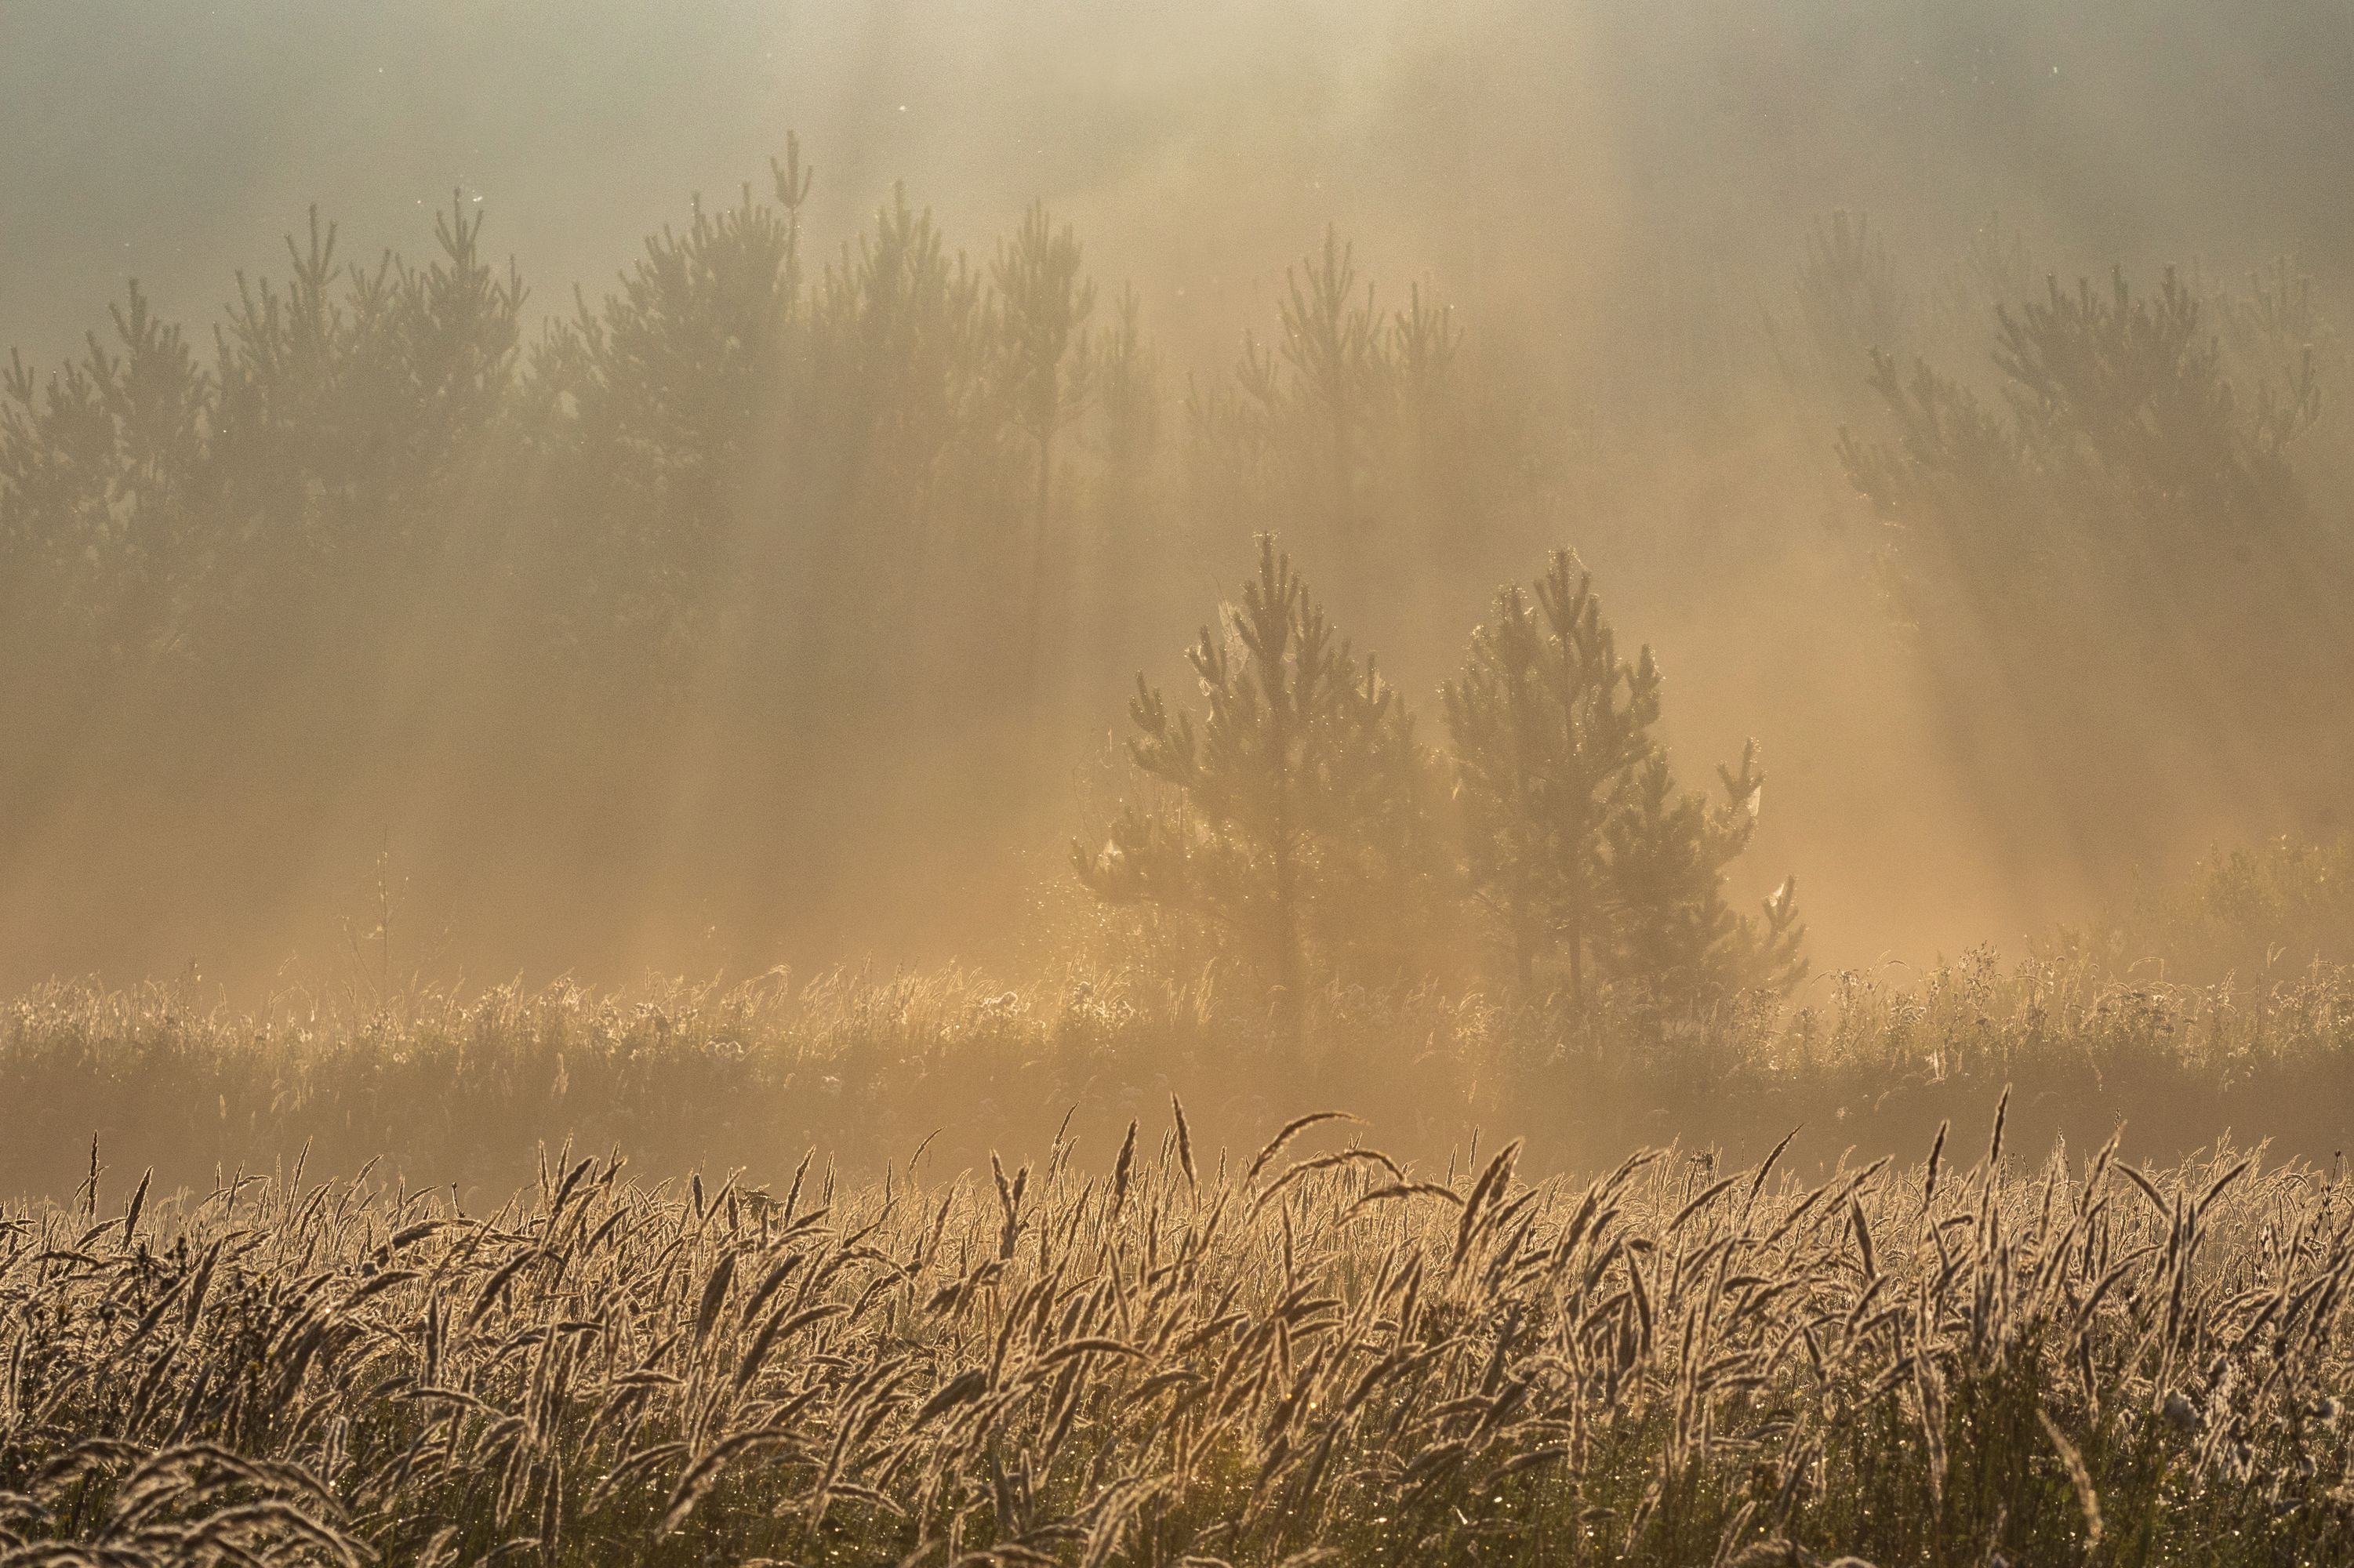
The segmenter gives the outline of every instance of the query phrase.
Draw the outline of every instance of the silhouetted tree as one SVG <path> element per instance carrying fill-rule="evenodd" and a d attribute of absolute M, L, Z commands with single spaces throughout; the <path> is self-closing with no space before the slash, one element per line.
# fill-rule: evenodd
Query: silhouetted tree
<path fill-rule="evenodd" d="M 1132 284 L 1122 288 L 1110 325 L 1090 341 L 1090 381 L 1094 390 L 1092 417 L 1083 437 L 1098 468 L 1088 501 L 1089 525 L 1083 546 L 1070 552 L 1087 567 L 1087 598 L 1091 609 L 1084 642 L 1098 659 L 1136 647 L 1138 609 L 1153 599 L 1153 585 L 1164 568 L 1160 545 L 1169 531 L 1168 502 L 1160 468 L 1162 413 L 1160 356 L 1143 329 L 1141 300 Z"/>
<path fill-rule="evenodd" d="M 1426 597 L 1392 597 L 1394 588 L 1472 549 L 1511 518 L 1537 515 L 1546 480 L 1526 389 L 1490 363 L 1471 364 L 1455 313 L 1426 286 L 1409 287 L 1403 308 L 1384 309 L 1355 267 L 1353 249 L 1330 230 L 1320 251 L 1287 271 L 1272 335 L 1248 334 L 1231 375 L 1190 387 L 1187 400 L 1187 498 L 1200 527 L 1267 529 L 1279 524 L 1333 562 L 1333 600 L 1351 616 L 1381 616 L 1384 627 L 1401 630 L 1435 609 Z"/>
<path fill-rule="evenodd" d="M 1713 803 L 1697 792 L 1678 791 L 1667 755 L 1655 749 L 1637 770 L 1603 829 L 1610 914 L 1603 965 L 1614 980 L 1670 1005 L 1694 1007 L 1748 988 L 1784 992 L 1804 977 L 1803 926 L 1797 917 L 1794 878 L 1787 879 L 1753 918 L 1735 914 L 1723 896 L 1724 874 L 1750 844 L 1757 821 L 1764 784 L 1753 741 L 1745 747 L 1740 769 L 1718 768 L 1725 798 Z"/>
<path fill-rule="evenodd" d="M 550 325 L 533 356 L 534 437 L 556 461 L 557 514 L 550 519 L 557 567 L 573 579 L 553 609 L 575 654 L 611 648 L 623 668 L 676 680 L 704 637 L 741 487 L 774 431 L 806 350 L 800 215 L 811 181 L 795 144 L 772 169 L 774 201 L 756 201 L 748 185 L 736 207 L 713 209 L 695 200 L 686 228 L 652 235 L 614 295 Z"/>
<path fill-rule="evenodd" d="M 1723 873 L 1749 844 L 1764 785 L 1751 746 L 1738 773 L 1720 768 L 1728 800 L 1720 806 L 1676 790 L 1667 758 L 1650 733 L 1660 714 L 1661 678 L 1648 647 L 1631 663 L 1620 656 L 1588 575 L 1568 550 L 1556 550 L 1532 591 L 1514 585 L 1499 592 L 1491 621 L 1475 631 L 1464 673 L 1443 689 L 1457 768 L 1468 889 L 1503 938 L 1522 991 L 1532 990 L 1540 962 L 1559 954 L 1573 998 L 1583 998 L 1596 975 L 1687 1005 L 1745 986 L 1785 987 L 1804 971 L 1793 892 L 1787 882 L 1758 923 L 1734 916 L 1723 899 Z"/>
<path fill-rule="evenodd" d="M 1108 902 L 1147 902 L 1192 913 L 1217 924 L 1271 981 L 1285 1037 L 1297 1039 L 1307 985 L 1368 947 L 1394 954 L 1401 912 L 1427 907 L 1438 892 L 1423 785 L 1426 767 L 1405 708 L 1368 659 L 1361 662 L 1335 632 L 1271 535 L 1261 536 L 1257 574 L 1214 628 L 1204 627 L 1187 658 L 1203 684 L 1205 706 L 1198 725 L 1139 677 L 1129 754 L 1148 789 L 1122 807 L 1101 846 L 1075 843 L 1072 859 L 1084 884 Z"/>
<path fill-rule="evenodd" d="M 1648 647 L 1632 664 L 1619 656 L 1589 576 L 1568 550 L 1555 550 L 1532 592 L 1515 585 L 1498 593 L 1492 620 L 1474 632 L 1466 669 L 1442 691 L 1460 780 L 1469 889 L 1501 924 L 1522 989 L 1532 986 L 1538 959 L 1558 948 L 1564 957 L 1572 992 L 1582 994 L 1594 951 L 1604 940 L 1603 826 L 1634 769 L 1653 749 L 1649 731 L 1659 714 L 1659 676 Z"/>
<path fill-rule="evenodd" d="M 1054 228 L 1043 203 L 1034 203 L 1013 238 L 1002 246 L 990 275 L 996 309 L 997 372 L 1011 421 L 1031 450 L 1033 461 L 1031 537 L 1025 598 L 1023 684 L 1025 698 L 1034 703 L 1038 647 L 1047 618 L 1047 576 L 1050 561 L 1054 446 L 1058 434 L 1084 412 L 1095 389 L 1086 327 L 1095 303 L 1095 286 L 1082 273 L 1082 249 L 1070 227 Z"/>
<path fill-rule="evenodd" d="M 176 327 L 157 319 L 135 280 L 123 303 L 111 308 L 113 344 L 90 334 L 86 357 L 42 378 L 15 355 L 0 385 L 0 574 L 13 669 L 34 662 L 51 683 L 90 673 L 92 665 L 141 662 L 169 644 L 205 546 L 196 514 L 214 386 Z"/>
<path fill-rule="evenodd" d="M 2249 391 L 2234 376 L 2196 292 L 2169 270 L 2154 290 L 2134 291 L 2119 270 L 2105 288 L 2049 282 L 2042 296 L 1995 311 L 1992 362 L 2002 381 L 1999 407 L 1923 362 L 1904 376 L 1890 354 L 1873 356 L 1873 382 L 1895 431 L 1882 442 L 1842 431 L 1840 449 L 1852 480 L 1886 524 L 1879 560 L 1898 618 L 1915 632 L 1963 757 L 1980 766 L 1985 798 L 2008 810 L 2023 775 L 2052 792 L 2077 844 L 2115 873 L 2155 846 L 2147 835 L 2173 811 L 2214 809 L 2216 798 L 2327 816 L 2349 744 L 2343 722 L 2315 722 L 2354 673 L 2346 609 L 2354 582 L 2344 530 L 2307 501 L 2290 455 L 2320 412 L 2319 387 L 2309 354 Z"/>

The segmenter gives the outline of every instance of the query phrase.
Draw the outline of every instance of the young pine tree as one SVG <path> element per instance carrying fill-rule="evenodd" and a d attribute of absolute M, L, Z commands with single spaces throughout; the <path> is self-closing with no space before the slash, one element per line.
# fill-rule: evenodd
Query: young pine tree
<path fill-rule="evenodd" d="M 1605 965 L 1614 980 L 1646 992 L 1653 1001 L 1694 1007 L 1744 989 L 1787 990 L 1805 975 L 1804 926 L 1797 921 L 1793 877 L 1763 904 L 1762 919 L 1738 916 L 1723 895 L 1726 870 L 1747 849 L 1755 831 L 1765 782 L 1754 740 L 1745 747 L 1740 768 L 1718 768 L 1725 797 L 1714 803 L 1697 791 L 1678 791 L 1667 755 L 1655 749 L 1640 765 L 1605 828 L 1606 878 L 1611 916 Z"/>
<path fill-rule="evenodd" d="M 1659 675 L 1647 647 L 1632 664 L 1620 656 L 1587 573 L 1566 549 L 1555 551 L 1532 593 L 1515 585 L 1499 592 L 1493 623 L 1475 630 L 1466 669 L 1442 691 L 1458 763 L 1470 891 L 1500 926 L 1523 991 L 1532 987 L 1539 959 L 1559 951 L 1574 994 L 1582 994 L 1596 956 L 1607 943 L 1608 889 L 1603 861 L 1604 830 L 1638 767 L 1655 751 L 1649 733 L 1659 712 Z"/>
<path fill-rule="evenodd" d="M 1204 627 L 1188 657 L 1207 698 L 1199 724 L 1139 677 L 1129 753 L 1140 775 L 1161 787 L 1127 803 L 1099 849 L 1074 843 L 1074 863 L 1084 884 L 1107 902 L 1151 903 L 1193 913 L 1218 926 L 1270 980 L 1285 1040 L 1297 1043 L 1309 981 L 1357 959 L 1385 960 L 1431 898 L 1435 860 L 1423 787 L 1427 769 L 1408 715 L 1369 657 L 1361 662 L 1341 640 L 1271 535 L 1261 535 L 1257 576 L 1224 611 L 1222 632 Z"/>
<path fill-rule="evenodd" d="M 1750 843 L 1764 785 L 1752 745 L 1738 769 L 1719 768 L 1727 798 L 1721 805 L 1677 789 L 1668 758 L 1650 733 L 1660 714 L 1660 676 L 1648 647 L 1631 662 L 1621 657 L 1587 573 L 1563 549 L 1531 591 L 1514 586 L 1499 593 L 1493 622 L 1476 630 L 1465 672 L 1443 690 L 1456 758 L 1467 884 L 1509 948 L 1522 990 L 1532 990 L 1540 964 L 1558 958 L 1573 997 L 1582 999 L 1596 978 L 1645 991 L 1657 1000 L 1691 1005 L 1749 986 L 1785 990 L 1805 971 L 1793 883 L 1786 882 L 1756 920 L 1736 916 L 1723 899 L 1724 871 Z"/>

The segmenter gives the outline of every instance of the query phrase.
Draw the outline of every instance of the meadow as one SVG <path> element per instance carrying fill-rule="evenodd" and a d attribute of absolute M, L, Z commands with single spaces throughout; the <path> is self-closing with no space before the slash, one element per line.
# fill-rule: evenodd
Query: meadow
<path fill-rule="evenodd" d="M 54 987 L 16 1000 L 0 1025 L 0 1097 L 14 1108 L 0 1189 L 46 1194 L 0 1209 L 0 1563 L 578 1562 L 1012 1564 L 1412 1563 L 2275 1563 L 2354 1556 L 2347 1434 L 2353 1190 L 2336 1148 L 2354 1077 L 2354 973 L 2322 963 L 2259 985 L 2153 983 L 2054 955 L 2004 967 L 1982 952 L 1924 976 L 1841 974 L 1704 1018 L 1501 1003 L 1473 992 L 1321 993 L 1294 1044 L 1249 990 L 1100 973 L 1018 990 L 964 970 L 694 987 L 290 998 L 252 1015 L 201 1006 L 185 989 Z M 1286 1095 L 1352 1107 L 1275 1122 Z"/>
<path fill-rule="evenodd" d="M 1978 1124 L 2008 1089 L 2015 1139 L 2089 1149 L 2117 1134 L 2131 1157 L 2170 1165 L 2226 1137 L 2326 1167 L 2346 1148 L 2354 1094 L 2354 969 L 2319 961 L 2269 977 L 2172 983 L 2069 955 L 2002 961 L 1985 950 L 1923 973 L 1838 971 L 1809 980 L 1788 1002 L 1752 995 L 1694 1016 L 1609 998 L 1585 1004 L 1429 986 L 1393 992 L 1329 986 L 1315 996 L 1296 1042 L 1249 979 L 1213 969 L 1182 981 L 1145 969 L 1076 969 L 1013 983 L 976 970 L 778 972 L 733 986 L 666 981 L 607 991 L 582 987 L 291 994 L 249 1012 L 161 981 L 126 991 L 58 982 L 0 1006 L 0 1094 L 15 1126 L 0 1150 L 0 1192 L 66 1200 L 86 1178 L 93 1140 L 118 1186 L 152 1169 L 165 1191 L 284 1169 L 307 1151 L 313 1171 L 346 1173 L 371 1160 L 413 1183 L 455 1184 L 474 1202 L 496 1201 L 531 1179 L 542 1149 L 620 1150 L 648 1171 L 780 1181 L 808 1151 L 864 1181 L 925 1145 L 933 1169 L 977 1166 L 995 1152 L 1036 1154 L 1058 1136 L 1098 1151 L 1178 1095 L 1211 1140 L 1241 1147 L 1305 1107 L 1344 1107 L 1399 1156 L 1442 1162 L 1479 1135 L 1523 1137 L 1547 1172 L 1608 1166 L 1635 1146 L 1672 1144 L 1750 1160 L 1797 1127 L 1790 1160 L 1808 1164 L 1919 1150 L 1943 1123 Z"/>
<path fill-rule="evenodd" d="M 1938 1136 L 1914 1162 L 1841 1160 L 1819 1180 L 1793 1175 L 1779 1146 L 1751 1164 L 1651 1150 L 1590 1181 L 1522 1180 L 1518 1141 L 1437 1169 L 1394 1161 L 1322 1115 L 1287 1124 L 1248 1159 L 1212 1153 L 1175 1102 L 1087 1161 L 1058 1139 L 1034 1161 L 937 1177 L 920 1158 L 860 1181 L 799 1166 L 785 1182 L 644 1179 L 617 1158 L 552 1151 L 519 1196 L 487 1206 L 383 1176 L 241 1178 L 164 1201 L 149 1187 L 16 1210 L 0 1226 L 9 1372 L 0 1404 L 0 1562 L 52 1564 L 545 1562 L 1020 1564 L 1410 1563 L 2268 1563 L 2343 1561 L 2354 1548 L 2344 1296 L 2354 1266 L 2345 1177 L 2224 1149 L 2171 1169 L 2140 1170 L 2107 1145 L 2022 1154 L 2003 1122 Z"/>

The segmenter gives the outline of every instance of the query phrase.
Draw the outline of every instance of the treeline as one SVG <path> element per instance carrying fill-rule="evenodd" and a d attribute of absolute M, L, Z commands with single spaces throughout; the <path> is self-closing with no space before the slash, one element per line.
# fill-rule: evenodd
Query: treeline
<path fill-rule="evenodd" d="M 612 290 L 550 314 L 487 249 L 481 209 L 453 202 L 428 259 L 355 261 L 318 218 L 202 333 L 160 318 L 134 284 L 73 363 L 41 370 L 11 356 L 0 402 L 0 935 L 40 973 L 102 944 L 153 968 L 202 909 L 281 949 L 304 917 L 352 907 L 384 842 L 417 885 L 403 962 L 422 961 L 453 910 L 459 949 L 590 973 L 856 948 L 928 917 L 943 947 L 997 919 L 1025 875 L 1017 849 L 1059 837 L 1071 780 L 1140 667 L 1161 673 L 1203 592 L 1277 532 L 1349 624 L 1436 684 L 1487 586 L 1562 534 L 1689 561 L 1670 481 L 1689 470 L 1757 518 L 1714 571 L 1768 599 L 1796 522 L 1843 516 L 1856 567 L 1882 584 L 1903 662 L 1979 810 L 1953 830 L 2121 888 L 2131 869 L 2200 836 L 2330 835 L 2354 760 L 2354 448 L 2331 397 L 2346 359 L 2320 295 L 2286 265 L 2231 289 L 2189 274 L 2067 284 L 1995 225 L 1943 274 L 1922 278 L 1859 218 L 1820 224 L 1760 334 L 1752 307 L 1667 275 L 1626 331 L 1660 346 L 1648 383 L 1581 392 L 1685 411 L 1655 431 L 1549 404 L 1522 358 L 1475 339 L 1428 287 L 1377 291 L 1337 234 L 1295 265 L 1227 367 L 1185 376 L 1151 337 L 1143 297 L 1093 278 L 1078 237 L 1039 207 L 983 254 L 965 254 L 903 196 L 830 250 L 806 232 L 811 171 L 792 146 L 764 185 L 652 237 Z M 1127 876 L 1173 842 L 1191 845 L 1182 892 L 1120 895 L 1250 938 L 1280 994 L 1320 974 L 1425 972 L 1394 959 L 1492 933 L 1492 967 L 1529 990 L 1670 973 L 1694 996 L 1734 927 L 1706 895 L 1739 847 L 1751 763 L 1702 808 L 1665 767 L 1648 665 L 1618 663 L 1567 565 L 1496 607 L 1444 696 L 1447 766 L 1404 736 L 1403 698 L 1340 645 L 1287 572 L 1187 655 L 1248 748 L 1340 747 L 1318 832 L 1384 869 L 1286 852 L 1217 800 L 1263 788 L 1151 700 L 1135 760 L 1183 807 L 1101 813 Z M 1261 675 L 1338 705 L 1278 744 L 1236 705 Z M 1576 705 L 1591 738 L 1538 756 L 1550 705 Z M 1449 933 L 1342 927 L 1443 908 Z M 1656 906 L 1625 886 L 1636 868 L 1688 892 Z M 719 932 L 716 949 L 647 938 Z"/>
<path fill-rule="evenodd" d="M 12 359 L 0 408 L 0 683 L 11 739 L 0 759 L 0 869 L 141 893 L 111 917 L 121 929 L 170 891 L 256 912 L 302 877 L 330 841 L 356 867 L 389 825 L 410 826 L 409 863 L 441 853 L 440 890 L 497 883 L 521 920 L 603 902 L 761 941 L 794 914 L 856 903 L 877 878 L 972 849 L 1066 781 L 1082 736 L 1116 709 L 1119 675 L 1163 653 L 1179 572 L 1276 523 L 1367 592 L 1449 535 L 1532 500 L 1543 476 L 1491 455 L 1517 429 L 1495 418 L 1450 312 L 1420 289 L 1391 310 L 1336 238 L 1294 270 L 1279 309 L 1227 376 L 1178 386 L 1147 332 L 1137 291 L 1099 289 L 1073 232 L 1036 208 L 984 258 L 964 255 L 902 196 L 830 256 L 815 253 L 802 219 L 812 176 L 793 147 L 764 186 L 652 237 L 615 289 L 535 328 L 524 281 L 490 259 L 480 209 L 453 203 L 429 260 L 355 263 L 315 214 L 278 278 L 245 277 L 208 341 L 157 316 L 135 285 L 79 361 L 45 372 Z"/>
<path fill-rule="evenodd" d="M 1840 213 L 1816 228 L 1788 310 L 1770 323 L 1785 375 L 1812 400 L 1840 412 L 1837 463 L 1872 516 L 1853 534 L 1859 560 L 1876 575 L 1956 768 L 1981 804 L 1988 832 L 2028 836 L 2115 887 L 2126 871 L 2167 861 L 2204 835 L 2330 837 L 2349 826 L 2342 803 L 2354 752 L 2354 442 L 2337 397 L 2348 383 L 2347 350 L 2321 290 L 2285 259 L 2234 283 L 2168 267 L 2148 276 L 2063 277 L 2040 267 L 2019 233 L 1990 220 L 1952 268 L 1922 281 L 1862 219 Z"/>

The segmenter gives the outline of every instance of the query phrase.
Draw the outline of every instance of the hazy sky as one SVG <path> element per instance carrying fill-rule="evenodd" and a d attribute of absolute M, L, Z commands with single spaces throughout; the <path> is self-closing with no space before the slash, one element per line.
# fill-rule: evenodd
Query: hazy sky
<path fill-rule="evenodd" d="M 1575 257 L 1631 236 L 1704 234 L 1746 248 L 1762 224 L 1842 206 L 1879 208 L 1924 244 L 1993 204 L 2102 249 L 2327 249 L 2349 232 L 2346 184 L 2332 177 L 2354 132 L 2354 10 L 2335 0 L 2146 0 L 2134 4 L 1807 0 L 1765 7 L 1723 0 L 1483 0 L 1437 8 L 1391 0 L 977 3 L 973 0 L 525 0 L 340 5 L 303 0 L 146 5 L 13 0 L 0 10 L 0 336 L 47 357 L 63 350 L 134 274 L 170 309 L 201 318 L 314 200 L 345 223 L 355 253 L 429 243 L 426 213 L 455 186 L 491 204 L 493 245 L 516 252 L 545 303 L 610 277 L 640 234 L 681 213 L 688 191 L 727 196 L 798 128 L 819 168 L 817 229 L 843 232 L 899 177 L 976 244 L 1034 196 L 1069 209 L 1113 271 L 1264 270 L 1333 218 L 1369 240 L 1415 237 L 1414 265 L 1491 263 L 1525 276 L 1548 249 Z"/>
<path fill-rule="evenodd" d="M 819 167 L 818 231 L 841 232 L 900 175 L 960 233 L 991 233 L 1032 195 L 1074 208 L 1108 257 L 1137 266 L 1207 254 L 1207 232 L 1257 262 L 1257 228 L 1281 217 L 1291 250 L 1325 218 L 1435 237 L 1430 249 L 1463 254 L 1467 220 L 1496 249 L 1572 228 L 1748 232 L 1765 208 L 1910 207 L 1919 228 L 1995 202 L 2070 227 L 2092 245 L 2323 245 L 2347 234 L 2345 184 L 2332 180 L 2354 123 L 2354 13 L 2327 0 L 2154 0 L 2137 5 L 1793 3 L 1373 4 L 775 0 L 515 0 L 512 3 L 118 5 L 16 0 L 0 9 L 0 328 L 34 352 L 61 349 L 134 272 L 173 307 L 202 315 L 315 199 L 361 251 L 425 242 L 427 211 L 455 186 L 493 205 L 495 242 L 516 252 L 545 298 L 610 276 L 638 235 L 680 212 L 686 191 L 730 194 L 798 129 Z"/>

